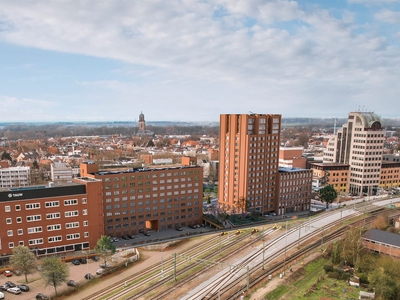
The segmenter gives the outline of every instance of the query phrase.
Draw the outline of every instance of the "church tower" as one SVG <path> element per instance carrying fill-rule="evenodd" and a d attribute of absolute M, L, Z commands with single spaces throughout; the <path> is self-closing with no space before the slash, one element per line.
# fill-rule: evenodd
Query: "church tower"
<path fill-rule="evenodd" d="M 138 127 L 139 134 L 144 134 L 145 130 L 145 123 L 144 114 L 141 112 L 139 116 L 138 126 L 139 128 Z"/>

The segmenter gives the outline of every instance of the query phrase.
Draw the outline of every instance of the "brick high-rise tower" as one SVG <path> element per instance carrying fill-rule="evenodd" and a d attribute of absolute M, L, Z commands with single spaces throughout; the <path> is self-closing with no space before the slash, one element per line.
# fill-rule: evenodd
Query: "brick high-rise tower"
<path fill-rule="evenodd" d="M 265 114 L 225 114 L 220 116 L 220 120 L 219 193 L 219 207 L 223 210 L 233 212 L 256 211 L 264 213 L 273 211 L 277 212 L 278 206 L 278 165 L 281 121 L 281 115 Z"/>

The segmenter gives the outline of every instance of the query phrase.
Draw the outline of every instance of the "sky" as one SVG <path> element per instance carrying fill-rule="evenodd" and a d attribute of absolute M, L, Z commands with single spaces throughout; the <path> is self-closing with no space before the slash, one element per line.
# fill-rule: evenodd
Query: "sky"
<path fill-rule="evenodd" d="M 218 122 L 220 114 L 246 114 L 250 112 L 264 114 L 280 114 L 284 117 L 329 117 L 346 118 L 350 111 L 373 111 L 384 118 L 400 118 L 400 0 L 301 0 L 297 1 L 235 0 L 148 0 L 144 1 L 126 0 L 101 1 L 97 0 L 0 0 L 0 121 L 22 122 L 107 121 L 136 121 L 142 111 L 147 121 L 191 121 Z"/>

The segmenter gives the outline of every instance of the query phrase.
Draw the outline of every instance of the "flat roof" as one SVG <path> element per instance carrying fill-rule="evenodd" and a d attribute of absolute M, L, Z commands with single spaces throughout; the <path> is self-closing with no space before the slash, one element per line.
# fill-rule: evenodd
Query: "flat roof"
<path fill-rule="evenodd" d="M 65 183 L 56 183 L 52 185 L 43 185 L 27 186 L 16 188 L 0 188 L 0 202 L 35 199 L 44 198 L 66 196 L 78 195 L 82 194 L 86 194 L 86 185 L 84 184 L 73 182 L 69 182 Z"/>
<path fill-rule="evenodd" d="M 152 166 L 148 166 L 141 168 L 127 169 L 121 170 L 99 171 L 95 173 L 91 173 L 89 174 L 98 175 L 106 175 L 123 174 L 127 174 L 144 172 L 148 172 L 166 170 L 177 170 L 182 169 L 199 168 L 198 164 L 193 166 L 182 165 L 176 164 L 177 165 L 157 166 L 158 165 Z"/>
<path fill-rule="evenodd" d="M 362 238 L 386 244 L 395 246 L 400 247 L 400 235 L 395 233 L 388 232 L 375 229 L 371 229 L 362 235 Z"/>
<path fill-rule="evenodd" d="M 310 169 L 296 168 L 280 167 L 278 169 L 279 172 L 293 172 L 306 171 L 310 171 Z"/>

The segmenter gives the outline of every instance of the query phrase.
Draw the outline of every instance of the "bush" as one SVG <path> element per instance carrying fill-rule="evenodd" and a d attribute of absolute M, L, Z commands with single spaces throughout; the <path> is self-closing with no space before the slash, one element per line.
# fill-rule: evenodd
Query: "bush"
<path fill-rule="evenodd" d="M 365 273 L 359 273 L 357 274 L 360 280 L 360 284 L 368 284 L 370 283 L 368 279 L 368 275 Z"/>
<path fill-rule="evenodd" d="M 323 269 L 325 270 L 325 273 L 332 272 L 334 271 L 334 269 L 332 265 L 324 265 Z"/>
<path fill-rule="evenodd" d="M 344 272 L 346 273 L 342 273 L 340 277 L 342 280 L 348 281 L 350 279 L 351 275 L 351 274 Z"/>
<path fill-rule="evenodd" d="M 340 276 L 339 275 L 337 272 L 333 271 L 334 272 L 328 272 L 326 275 L 330 278 L 339 279 Z"/>

